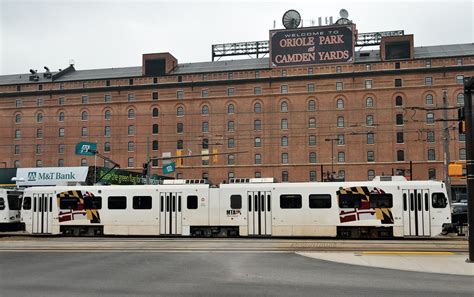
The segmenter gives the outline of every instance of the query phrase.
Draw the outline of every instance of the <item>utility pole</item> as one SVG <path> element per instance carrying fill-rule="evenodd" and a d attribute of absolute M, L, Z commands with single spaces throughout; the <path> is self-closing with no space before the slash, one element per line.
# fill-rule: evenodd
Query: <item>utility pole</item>
<path fill-rule="evenodd" d="M 147 165 L 146 172 L 146 184 L 149 185 L 150 183 L 150 160 L 151 162 L 150 153 L 150 140 L 148 136 L 147 139 L 147 157 L 146 161 Z"/>
<path fill-rule="evenodd" d="M 449 145 L 450 136 L 449 132 L 448 119 L 448 106 L 447 89 L 443 89 L 443 146 L 443 152 L 444 150 L 443 159 L 443 170 L 444 180 L 446 185 L 446 189 L 448 194 L 448 198 L 451 204 L 451 195 L 452 197 L 450 178 L 448 174 L 448 166 L 450 162 Z"/>
<path fill-rule="evenodd" d="M 469 236 L 468 240 L 469 248 L 469 257 L 466 262 L 474 263 L 474 159 L 474 146 L 473 148 L 474 140 L 473 118 L 472 101 L 472 92 L 474 88 L 474 77 L 464 78 L 464 103 L 465 109 L 466 131 L 466 150 L 467 156 L 466 160 L 467 178 L 468 209 L 468 228 Z"/>

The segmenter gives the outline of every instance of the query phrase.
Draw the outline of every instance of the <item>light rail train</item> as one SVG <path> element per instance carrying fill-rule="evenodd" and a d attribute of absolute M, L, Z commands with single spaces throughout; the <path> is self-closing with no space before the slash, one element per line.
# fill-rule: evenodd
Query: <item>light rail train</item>
<path fill-rule="evenodd" d="M 19 224 L 20 220 L 21 199 L 22 191 L 10 189 L 0 189 L 0 227 L 6 227 L 6 225 Z"/>
<path fill-rule="evenodd" d="M 435 237 L 442 233 L 443 225 L 451 223 L 450 208 L 444 184 L 438 181 L 407 181 L 402 177 L 378 177 L 372 181 L 355 182 L 303 183 L 276 183 L 271 179 L 235 179 L 217 186 L 206 184 L 204 180 L 169 180 L 160 185 L 122 186 L 74 186 L 34 187 L 25 189 L 21 217 L 27 232 L 33 234 L 104 235 L 200 236 L 255 236 L 372 238 L 393 237 Z"/>

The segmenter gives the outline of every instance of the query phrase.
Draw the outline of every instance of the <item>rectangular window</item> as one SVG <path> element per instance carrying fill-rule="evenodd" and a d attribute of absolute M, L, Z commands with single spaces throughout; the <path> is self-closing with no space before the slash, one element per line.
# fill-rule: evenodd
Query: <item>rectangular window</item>
<path fill-rule="evenodd" d="M 365 80 L 365 89 L 371 89 L 372 87 L 372 85 L 373 81 L 371 80 Z"/>
<path fill-rule="evenodd" d="M 311 84 L 307 84 L 307 92 L 314 92 L 315 90 L 315 84 L 313 83 L 309 83 Z"/>
<path fill-rule="evenodd" d="M 403 114 L 396 114 L 396 124 L 399 125 L 403 125 L 404 123 Z"/>
<path fill-rule="evenodd" d="M 82 104 L 87 104 L 89 101 L 89 97 L 87 95 L 83 95 L 81 100 Z"/>
<path fill-rule="evenodd" d="M 94 196 L 92 197 L 88 197 L 84 199 L 84 208 L 87 209 L 102 209 L 102 197 L 98 196 Z"/>
<path fill-rule="evenodd" d="M 230 205 L 231 209 L 241 209 L 242 207 L 242 199 L 241 195 L 231 195 L 230 200 Z"/>
<path fill-rule="evenodd" d="M 233 138 L 229 138 L 228 141 L 228 148 L 234 148 L 235 146 L 235 140 Z"/>
<path fill-rule="evenodd" d="M 109 196 L 108 199 L 108 209 L 126 209 L 127 204 L 127 200 L 125 196 Z"/>
<path fill-rule="evenodd" d="M 235 131 L 235 126 L 234 121 L 228 121 L 228 129 L 226 129 L 230 132 Z"/>
<path fill-rule="evenodd" d="M 372 133 L 367 133 L 367 144 L 374 144 L 374 134 Z"/>
<path fill-rule="evenodd" d="M 128 128 L 128 135 L 131 136 L 135 134 L 135 126 L 133 125 L 129 125 Z"/>
<path fill-rule="evenodd" d="M 64 209 L 77 210 L 77 209 L 79 202 L 79 198 L 75 197 L 66 197 L 64 198 L 60 198 L 60 209 Z"/>
<path fill-rule="evenodd" d="M 281 85 L 281 93 L 283 94 L 288 93 L 288 85 Z"/>
<path fill-rule="evenodd" d="M 281 163 L 284 164 L 288 164 L 288 153 L 282 153 L 281 156 Z"/>
<path fill-rule="evenodd" d="M 302 208 L 302 196 L 300 195 L 294 194 L 286 194 L 284 195 L 280 195 L 280 208 L 283 209 L 298 209 Z"/>
<path fill-rule="evenodd" d="M 110 86 L 111 85 L 111 81 L 110 80 L 106 80 L 106 86 Z"/>
<path fill-rule="evenodd" d="M 59 97 L 58 100 L 58 104 L 60 105 L 64 105 L 65 103 L 65 98 L 63 97 Z"/>
<path fill-rule="evenodd" d="M 188 196 L 187 197 L 187 209 L 197 209 L 198 207 L 198 196 L 192 195 Z"/>
<path fill-rule="evenodd" d="M 308 69 L 308 74 L 310 75 L 314 73 L 314 69 L 311 67 L 309 68 Z"/>
<path fill-rule="evenodd" d="M 59 144 L 58 147 L 58 152 L 59 154 L 63 154 L 65 149 L 65 145 L 63 144 Z"/>
<path fill-rule="evenodd" d="M 393 206 L 393 201 L 392 194 L 370 194 L 370 208 L 392 208 Z"/>
<path fill-rule="evenodd" d="M 158 140 L 153 140 L 152 143 L 152 150 L 157 151 L 159 148 L 159 144 Z"/>
<path fill-rule="evenodd" d="M 159 93 L 157 92 L 152 92 L 152 100 L 158 100 L 159 98 Z"/>
<path fill-rule="evenodd" d="M 457 75 L 456 78 L 456 83 L 459 84 L 464 84 L 464 75 Z"/>
<path fill-rule="evenodd" d="M 367 151 L 367 162 L 374 162 L 374 160 L 375 162 L 374 151 Z"/>
<path fill-rule="evenodd" d="M 327 194 L 310 194 L 309 197 L 309 208 L 331 208 L 331 195 Z"/>
<path fill-rule="evenodd" d="M 361 201 L 362 199 L 366 200 L 366 196 L 361 194 L 340 194 L 339 197 L 339 208 L 359 208 L 361 205 Z"/>
<path fill-rule="evenodd" d="M 402 79 L 395 79 L 395 87 L 402 87 Z"/>
<path fill-rule="evenodd" d="M 314 135 L 310 135 L 308 138 L 308 145 L 312 146 L 316 145 L 316 136 Z"/>
<path fill-rule="evenodd" d="M 461 65 L 463 64 L 463 59 L 459 57 L 456 59 L 456 65 L 460 66 Z"/>
<path fill-rule="evenodd" d="M 227 89 L 227 95 L 230 96 L 234 96 L 235 94 L 235 89 L 232 87 L 231 87 Z"/>
<path fill-rule="evenodd" d="M 260 95 L 262 92 L 261 87 L 254 87 L 254 95 Z"/>
<path fill-rule="evenodd" d="M 447 200 L 445 195 L 443 194 L 445 193 L 433 193 L 432 196 L 432 207 L 435 208 L 445 208 L 447 205 Z"/>
<path fill-rule="evenodd" d="M 402 132 L 397 132 L 396 134 L 397 140 L 396 138 L 397 143 L 404 143 L 404 133 Z"/>
<path fill-rule="evenodd" d="M 336 90 L 338 91 L 343 90 L 343 82 L 336 82 Z"/>
<path fill-rule="evenodd" d="M 342 67 L 340 66 L 336 66 L 336 73 L 341 73 L 342 71 Z"/>
<path fill-rule="evenodd" d="M 428 86 L 432 86 L 433 81 L 432 78 L 433 77 L 425 77 L 425 85 Z"/>
<path fill-rule="evenodd" d="M 201 93 L 201 97 L 206 98 L 204 97 L 208 97 L 209 92 L 208 92 L 207 88 L 206 90 L 202 90 Z"/>
<path fill-rule="evenodd" d="M 426 60 L 425 62 L 425 66 L 426 68 L 430 68 L 432 66 L 431 61 L 432 60 Z"/>
<path fill-rule="evenodd" d="M 150 196 L 134 196 L 133 199 L 133 209 L 151 209 L 152 207 L 152 197 Z"/>
<path fill-rule="evenodd" d="M 16 99 L 15 104 L 16 107 L 21 107 L 22 105 L 22 100 L 20 99 Z"/>
<path fill-rule="evenodd" d="M 397 161 L 404 161 L 404 151 L 402 150 L 398 150 L 397 153 Z"/>
<path fill-rule="evenodd" d="M 81 132 L 81 136 L 83 137 L 88 136 L 88 128 L 86 127 L 82 127 Z"/>
<path fill-rule="evenodd" d="M 202 122 L 202 132 L 205 133 L 209 132 L 209 123 L 207 122 Z"/>
<path fill-rule="evenodd" d="M 104 136 L 109 137 L 111 136 L 111 126 L 105 126 L 104 129 Z"/>
<path fill-rule="evenodd" d="M 131 93 L 129 95 L 128 93 L 127 99 L 128 97 L 128 102 L 131 102 L 135 100 L 135 94 Z"/>
<path fill-rule="evenodd" d="M 177 96 L 177 99 L 183 99 L 184 97 L 184 91 L 180 90 L 176 92 Z"/>

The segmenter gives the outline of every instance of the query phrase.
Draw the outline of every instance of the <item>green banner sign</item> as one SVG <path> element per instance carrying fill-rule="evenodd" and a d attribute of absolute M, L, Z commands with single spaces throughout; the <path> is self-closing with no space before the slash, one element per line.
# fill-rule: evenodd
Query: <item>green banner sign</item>
<path fill-rule="evenodd" d="M 170 173 L 175 172 L 176 167 L 176 163 L 174 162 L 171 163 L 163 166 L 163 174 L 167 174 Z"/>
<path fill-rule="evenodd" d="M 97 151 L 97 145 L 96 143 L 88 142 L 81 142 L 76 145 L 76 149 L 75 151 L 76 155 L 94 156 L 96 151 Z"/>

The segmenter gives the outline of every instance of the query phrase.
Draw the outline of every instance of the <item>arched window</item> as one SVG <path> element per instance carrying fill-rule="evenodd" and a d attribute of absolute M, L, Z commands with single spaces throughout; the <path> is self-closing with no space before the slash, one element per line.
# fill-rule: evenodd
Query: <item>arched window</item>
<path fill-rule="evenodd" d="M 433 97 L 433 95 L 429 94 L 427 96 L 426 94 L 425 100 L 425 104 L 430 105 L 434 104 Z"/>
<path fill-rule="evenodd" d="M 88 113 L 87 111 L 83 111 L 81 115 L 81 119 L 84 121 L 87 121 L 88 119 Z"/>
<path fill-rule="evenodd" d="M 464 105 L 464 95 L 463 93 L 459 93 L 457 96 L 457 104 L 460 105 Z"/>
<path fill-rule="evenodd" d="M 180 105 L 177 109 L 176 114 L 178 116 L 184 116 L 184 108 L 181 106 Z"/>
<path fill-rule="evenodd" d="M 64 112 L 60 112 L 58 116 L 58 121 L 63 122 L 65 119 L 65 114 Z"/>
<path fill-rule="evenodd" d="M 43 115 L 42 113 L 38 113 L 36 116 L 36 121 L 39 123 L 43 122 Z"/>
<path fill-rule="evenodd" d="M 403 98 L 401 96 L 397 96 L 395 100 L 395 105 L 398 106 L 402 106 L 403 104 Z"/>
<path fill-rule="evenodd" d="M 158 117 L 159 115 L 159 109 L 157 108 L 153 108 L 152 113 L 152 117 Z"/>
<path fill-rule="evenodd" d="M 254 104 L 254 112 L 256 113 L 260 113 L 262 109 L 262 107 L 261 103 L 257 102 Z"/>
<path fill-rule="evenodd" d="M 134 119 L 135 117 L 135 110 L 133 108 L 129 108 L 131 109 L 128 109 L 128 119 Z"/>
<path fill-rule="evenodd" d="M 235 106 L 233 104 L 229 104 L 227 107 L 227 113 L 229 114 L 233 114 L 235 111 Z"/>
<path fill-rule="evenodd" d="M 201 109 L 201 114 L 204 115 L 208 115 L 209 113 L 209 107 L 207 105 L 203 105 Z"/>
<path fill-rule="evenodd" d="M 285 101 L 284 100 L 281 104 L 280 109 L 281 112 L 288 112 L 288 103 Z"/>
<path fill-rule="evenodd" d="M 340 99 L 337 99 L 336 104 L 336 108 L 339 109 L 344 109 L 344 100 L 342 98 L 338 98 Z"/>
<path fill-rule="evenodd" d="M 16 114 L 15 117 L 15 123 L 20 123 L 21 121 L 21 114 Z"/>
<path fill-rule="evenodd" d="M 435 118 L 433 113 L 432 112 L 428 112 L 426 115 L 426 123 L 429 124 L 434 124 Z"/>
<path fill-rule="evenodd" d="M 309 111 L 313 111 L 316 110 L 316 102 L 313 100 L 309 100 L 308 103 L 308 109 Z"/>
<path fill-rule="evenodd" d="M 374 101 L 372 97 L 367 97 L 366 100 L 366 107 L 369 108 L 373 107 L 374 105 Z"/>
<path fill-rule="evenodd" d="M 105 120 L 110 120 L 112 115 L 112 114 L 111 110 L 107 110 L 104 112 L 104 116 Z"/>
<path fill-rule="evenodd" d="M 159 132 L 159 125 L 157 124 L 153 124 L 152 127 L 152 134 L 158 134 Z"/>
<path fill-rule="evenodd" d="M 309 118 L 308 123 L 308 128 L 316 128 L 316 119 L 314 118 Z"/>

